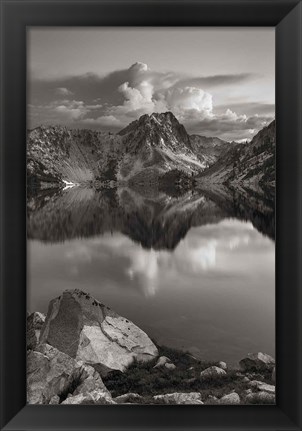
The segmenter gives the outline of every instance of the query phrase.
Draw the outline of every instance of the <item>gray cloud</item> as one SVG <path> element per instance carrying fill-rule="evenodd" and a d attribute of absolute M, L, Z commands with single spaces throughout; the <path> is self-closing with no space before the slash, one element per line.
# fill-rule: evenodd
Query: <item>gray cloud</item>
<path fill-rule="evenodd" d="M 70 96 L 74 94 L 74 93 L 69 90 L 65 87 L 56 87 L 54 91 L 57 96 Z"/>
<path fill-rule="evenodd" d="M 84 75 L 67 77 L 58 79 L 46 80 L 34 80 L 29 84 L 30 94 L 30 98 L 34 100 L 43 98 L 44 102 L 48 102 L 52 99 L 54 91 L 58 95 L 76 95 L 77 99 L 85 101 L 90 101 L 98 97 L 105 103 L 109 103 L 113 105 L 121 104 L 123 100 L 122 94 L 118 91 L 118 87 L 127 81 L 130 87 L 136 86 L 139 73 L 144 71 L 144 77 L 154 85 L 156 93 L 173 86 L 178 87 L 195 86 L 199 88 L 207 88 L 224 85 L 232 85 L 253 79 L 257 75 L 246 73 L 208 76 L 204 77 L 193 77 L 185 76 L 172 72 L 158 72 L 144 69 L 143 63 L 136 63 L 129 68 L 115 71 L 103 77 L 92 73 L 88 73 Z"/>
<path fill-rule="evenodd" d="M 200 121 L 193 121 L 187 127 L 188 132 L 192 134 L 198 134 L 206 136 L 217 136 L 228 141 L 250 139 L 261 129 L 270 123 L 274 117 L 254 116 L 250 117 L 238 116 L 238 118 L 233 118 L 226 116 L 218 116 L 213 118 L 207 118 Z"/>
<path fill-rule="evenodd" d="M 29 85 L 29 127 L 41 124 L 65 124 L 71 127 L 88 127 L 116 131 L 127 125 L 131 121 L 146 113 L 172 111 L 191 133 L 197 133 L 209 136 L 218 136 L 228 140 L 248 138 L 262 127 L 272 117 L 273 105 L 252 103 L 238 103 L 227 106 L 221 105 L 217 107 L 213 106 L 213 98 L 208 89 L 221 86 L 223 92 L 227 86 L 242 84 L 257 78 L 257 74 L 246 73 L 200 77 L 192 77 L 174 72 L 159 72 L 150 70 L 146 64 L 138 62 L 127 69 L 118 70 L 101 77 L 95 74 L 89 73 L 83 75 L 50 80 L 33 80 Z"/>
<path fill-rule="evenodd" d="M 261 115 L 266 116 L 275 116 L 275 105 L 270 103 L 248 102 L 246 103 L 233 103 L 226 105 L 216 105 L 215 110 L 218 114 L 224 112 L 229 109 L 235 112 L 240 115 L 245 114 L 249 116 Z"/>
<path fill-rule="evenodd" d="M 190 78 L 186 78 L 178 81 L 176 85 L 185 86 L 194 86 L 208 88 L 212 88 L 222 86 L 226 86 L 238 84 L 250 81 L 259 78 L 260 75 L 256 74 L 248 73 L 241 73 L 239 74 L 215 75 L 211 76 Z"/>

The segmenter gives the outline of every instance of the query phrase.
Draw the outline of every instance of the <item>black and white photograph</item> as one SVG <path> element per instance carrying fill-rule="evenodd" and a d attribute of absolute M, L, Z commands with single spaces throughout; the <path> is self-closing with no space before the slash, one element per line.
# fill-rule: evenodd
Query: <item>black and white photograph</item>
<path fill-rule="evenodd" d="M 275 300 L 275 27 L 29 27 L 27 31 L 27 128 L 26 133 L 27 189 L 27 403 L 38 405 L 183 405 L 250 405 L 275 404 L 276 373 Z"/>

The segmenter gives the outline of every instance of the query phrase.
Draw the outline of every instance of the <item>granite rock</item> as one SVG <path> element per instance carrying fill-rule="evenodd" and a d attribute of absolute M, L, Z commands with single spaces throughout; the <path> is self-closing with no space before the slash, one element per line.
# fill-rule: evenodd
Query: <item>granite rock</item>
<path fill-rule="evenodd" d="M 95 366 L 102 376 L 106 375 L 109 371 L 116 370 L 124 371 L 134 360 L 147 361 L 154 359 L 158 354 L 157 348 L 144 331 L 125 318 L 120 316 L 108 307 L 102 304 L 86 293 L 77 289 L 64 291 L 62 295 L 50 302 L 46 319 L 40 335 L 40 343 L 48 343 L 77 361 L 82 361 L 87 364 Z"/>

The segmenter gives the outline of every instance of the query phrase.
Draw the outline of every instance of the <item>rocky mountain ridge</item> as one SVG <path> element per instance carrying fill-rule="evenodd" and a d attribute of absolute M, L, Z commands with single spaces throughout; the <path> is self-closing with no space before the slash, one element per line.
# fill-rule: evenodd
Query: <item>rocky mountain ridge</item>
<path fill-rule="evenodd" d="M 120 152 L 120 141 L 119 137 L 111 134 L 83 129 L 68 129 L 62 126 L 41 126 L 29 132 L 27 138 L 27 169 L 28 185 L 33 186 L 41 186 L 50 187 L 53 185 L 64 185 L 64 182 L 81 183 L 88 183 L 97 179 L 101 172 L 105 172 L 110 168 L 108 158 L 116 157 Z"/>
<path fill-rule="evenodd" d="M 59 126 L 47 127 L 43 126 L 30 131 L 27 138 L 27 160 L 28 184 L 33 186 L 43 184 L 47 186 L 68 182 L 85 184 L 97 181 L 104 182 L 108 181 L 131 182 L 156 182 L 161 174 L 174 169 L 183 171 L 189 174 L 198 172 L 206 166 L 194 153 L 190 145 L 190 138 L 184 128 L 170 112 L 163 114 L 144 115 L 117 134 L 107 133 L 82 129 L 69 129 Z"/>
<path fill-rule="evenodd" d="M 28 185 L 42 187 L 60 186 L 64 184 L 90 184 L 98 182 L 103 186 L 109 183 L 118 184 L 127 184 L 146 187 L 157 185 L 162 182 L 175 183 L 173 175 L 166 175 L 172 172 L 179 172 L 186 177 L 199 176 L 205 181 L 220 182 L 247 182 L 274 185 L 274 150 L 275 146 L 274 123 L 260 131 L 249 144 L 228 143 L 218 138 L 212 138 L 196 135 L 189 136 L 187 132 L 171 112 L 158 114 L 144 115 L 116 134 L 80 129 L 69 129 L 60 126 L 40 127 L 28 132 L 27 141 L 27 161 Z"/>
<path fill-rule="evenodd" d="M 185 172 L 189 174 L 196 173 L 205 168 L 206 164 L 198 158 L 192 149 L 189 136 L 184 128 L 170 111 L 162 114 L 143 115 L 139 120 L 133 122 L 118 134 L 123 137 L 123 142 L 127 154 L 135 155 L 134 166 L 132 156 L 125 156 L 121 164 L 121 168 L 120 172 L 123 178 L 132 182 L 145 183 L 157 181 L 160 175 L 173 169 L 177 169 Z"/>
<path fill-rule="evenodd" d="M 275 187 L 275 163 L 276 137 L 275 120 L 257 133 L 253 138 L 250 143 L 242 144 L 234 144 L 216 160 L 216 162 L 202 172 L 199 176 L 200 183 L 204 184 L 208 183 L 213 184 L 213 183 L 238 185 L 242 185 L 254 190 L 261 188 L 270 188 L 272 191 Z"/>

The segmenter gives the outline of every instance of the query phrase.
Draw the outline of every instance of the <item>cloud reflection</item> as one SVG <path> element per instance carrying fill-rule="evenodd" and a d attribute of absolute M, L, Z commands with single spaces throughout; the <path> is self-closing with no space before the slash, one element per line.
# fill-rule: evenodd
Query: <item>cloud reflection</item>
<path fill-rule="evenodd" d="M 175 282 L 176 286 L 188 279 L 188 277 L 195 278 L 202 275 L 213 276 L 221 274 L 230 275 L 244 271 L 250 263 L 249 254 L 265 255 L 265 250 L 272 248 L 272 241 L 264 237 L 254 229 L 251 223 L 239 221 L 234 219 L 227 219 L 215 225 L 207 225 L 190 229 L 187 235 L 173 252 L 162 250 L 147 250 L 120 233 L 112 235 L 106 235 L 86 240 L 85 244 L 73 240 L 65 253 L 65 260 L 69 262 L 71 275 L 86 277 L 88 272 L 93 273 L 93 276 L 105 277 L 108 283 L 114 279 L 114 284 L 123 288 L 130 287 L 140 290 L 147 296 L 154 296 L 159 288 L 163 288 L 168 283 Z"/>

